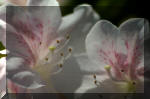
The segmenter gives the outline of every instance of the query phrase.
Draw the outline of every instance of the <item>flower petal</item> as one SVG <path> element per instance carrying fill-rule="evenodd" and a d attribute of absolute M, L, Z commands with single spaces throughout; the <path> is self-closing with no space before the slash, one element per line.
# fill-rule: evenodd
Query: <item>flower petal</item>
<path fill-rule="evenodd" d="M 130 19 L 129 19 L 121 24 L 119 27 L 121 34 L 122 35 L 125 37 L 132 37 L 136 34 L 140 34 L 140 33 L 142 29 L 145 25 L 145 19 L 143 18 L 132 18 Z"/>
<path fill-rule="evenodd" d="M 109 22 L 105 20 L 100 20 L 102 21 L 97 22 L 93 27 L 90 32 L 87 36 L 86 41 L 86 45 L 87 53 L 90 59 L 98 65 L 100 66 L 111 65 L 108 63 L 110 63 L 115 60 L 113 60 L 113 55 L 111 55 L 110 48 L 112 51 L 115 47 L 116 49 L 115 43 L 117 43 L 117 39 L 116 39 L 119 33 L 119 31 L 116 26 L 115 26 Z"/>
<path fill-rule="evenodd" d="M 28 0 L 27 5 L 32 6 L 58 6 L 59 5 L 57 1 L 58 0 Z"/>
<path fill-rule="evenodd" d="M 58 32 L 63 35 L 66 34 L 64 35 L 68 34 L 70 37 L 71 38 L 69 42 L 69 45 L 74 46 L 74 51 L 77 52 L 81 52 L 85 50 L 85 49 L 84 45 L 85 47 L 84 41 L 87 34 L 91 28 L 99 19 L 99 18 L 98 14 L 94 11 L 90 5 L 83 4 L 85 5 L 81 5 L 75 8 L 73 14 L 68 15 L 64 17 L 63 16 L 63 20 Z"/>
<path fill-rule="evenodd" d="M 48 48 L 50 44 L 56 36 L 56 31 L 60 23 L 61 18 L 60 17 L 59 8 L 57 7 L 31 7 L 23 9 L 24 8 L 16 7 L 12 7 L 12 6 L 8 8 L 8 12 L 7 23 L 8 23 L 15 28 L 15 31 L 10 30 L 7 32 L 7 36 L 8 40 L 7 45 L 8 50 L 13 53 L 22 54 L 26 56 L 30 56 L 31 60 L 35 60 L 35 57 L 44 58 L 48 51 Z M 57 19 L 52 19 L 55 17 Z M 50 12 L 49 13 L 49 14 L 46 13 Z M 27 9 L 29 10 L 24 10 Z M 37 10 L 34 10 L 35 9 Z M 44 16 L 41 16 L 42 15 Z M 8 28 L 8 25 L 7 26 Z"/>
<path fill-rule="evenodd" d="M 149 21 L 145 19 L 144 20 L 144 28 L 143 26 L 144 34 L 144 40 L 146 40 L 150 38 L 150 28 Z"/>
<path fill-rule="evenodd" d="M 100 66 L 96 64 L 88 58 L 87 54 L 85 53 L 83 53 L 77 56 L 77 54 L 75 57 L 78 63 L 81 70 L 84 71 L 88 72 L 92 74 L 98 74 L 102 75 L 106 72 L 101 70 L 103 69 L 101 68 L 100 67 Z"/>
<path fill-rule="evenodd" d="M 60 16 L 59 9 L 58 7 L 28 7 L 23 8 L 21 7 L 14 7 L 10 6 L 12 7 L 8 7 L 7 28 L 7 48 L 10 52 L 8 55 L 8 64 L 7 68 L 8 78 L 19 85 L 26 88 L 35 88 L 44 86 L 37 82 L 42 80 L 39 80 L 36 74 L 31 71 L 32 67 L 34 67 L 39 60 L 44 58 L 48 53 L 48 48 L 49 46 L 56 37 L 57 36 L 56 31 L 59 25 L 61 20 Z M 19 57 L 18 64 L 13 63 L 18 60 L 13 60 L 17 57 Z M 27 81 L 25 82 L 21 82 L 25 80 Z"/>
<path fill-rule="evenodd" d="M 0 19 L 5 21 L 6 19 L 6 4 L 5 4 L 1 6 L 0 7 Z"/>
<path fill-rule="evenodd" d="M 56 31 L 60 24 L 61 20 L 61 16 L 60 12 L 59 7 L 25 7 L 25 9 L 24 9 L 20 7 L 11 7 L 13 6 L 9 7 L 7 13 L 8 11 L 7 23 L 8 23 L 14 27 L 20 35 L 24 37 L 24 39 L 28 39 L 29 40 L 25 40 L 30 43 L 31 41 L 36 41 L 33 43 L 36 43 L 38 47 L 42 44 L 41 49 L 48 48 L 50 43 L 51 43 L 54 38 L 55 40 L 56 34 L 57 36 Z M 30 45 L 32 44 L 28 44 Z M 44 16 L 41 16 L 42 15 Z"/>
<path fill-rule="evenodd" d="M 28 63 L 23 59 L 18 57 L 9 58 L 9 57 L 8 55 L 7 66 L 7 75 L 8 73 L 7 77 L 12 81 L 18 85 L 24 88 L 33 89 L 38 88 L 44 86 L 36 73 L 32 72 L 28 66 L 27 67 Z"/>
<path fill-rule="evenodd" d="M 75 91 L 80 85 L 82 81 L 82 78 L 83 74 L 80 69 L 78 63 L 77 63 L 75 58 L 74 57 L 70 57 L 68 60 L 67 59 L 65 63 L 64 63 L 62 68 L 63 70 L 57 74 L 53 75 L 51 79 L 52 83 L 53 84 L 55 89 L 59 92 L 64 93 L 74 93 Z"/>
<path fill-rule="evenodd" d="M 76 93 L 102 93 L 99 91 L 103 89 L 99 89 L 99 87 L 95 84 L 95 80 L 92 75 L 84 75 L 82 79 L 82 83 L 81 84 L 79 88 L 78 86 L 78 90 L 77 88 Z M 102 75 L 104 76 L 101 75 L 97 75 L 96 78 L 99 82 L 101 82 L 105 80 L 106 79 L 108 79 L 107 75 Z M 99 90 L 88 92 L 86 91 L 88 91 L 94 88 L 97 88 Z"/>
<path fill-rule="evenodd" d="M 146 33 L 145 30 L 148 31 L 149 28 L 148 25 L 147 21 L 143 18 L 133 18 L 129 19 L 121 24 L 119 27 L 120 33 L 121 38 L 120 41 L 125 41 L 121 43 L 127 42 L 129 47 L 131 46 L 132 47 L 132 51 L 135 47 L 140 46 L 141 51 L 143 46 L 144 48 L 143 39 L 144 41 L 144 36 L 145 34 L 149 34 L 150 33 Z M 128 47 L 127 50 L 128 52 Z M 134 52 L 133 50 L 132 52 Z"/>
<path fill-rule="evenodd" d="M 8 93 L 27 93 L 28 90 L 19 86 L 8 79 L 7 78 L 7 83 Z"/>
<path fill-rule="evenodd" d="M 9 1 L 11 3 L 15 4 L 19 6 L 25 6 L 28 0 L 6 0 Z"/>
<path fill-rule="evenodd" d="M 132 18 L 134 19 L 130 19 L 121 24 L 119 28 L 121 33 L 120 35 L 121 35 L 123 40 L 128 44 L 126 44 L 127 52 L 127 62 L 130 66 L 130 73 L 131 71 L 130 76 L 133 78 L 135 78 L 135 73 L 137 66 L 139 66 L 141 62 L 145 60 L 141 58 L 144 58 L 144 34 L 145 36 L 144 32 L 146 31 L 143 31 L 148 29 L 144 29 L 149 27 L 145 27 L 145 20 L 142 18 Z"/>

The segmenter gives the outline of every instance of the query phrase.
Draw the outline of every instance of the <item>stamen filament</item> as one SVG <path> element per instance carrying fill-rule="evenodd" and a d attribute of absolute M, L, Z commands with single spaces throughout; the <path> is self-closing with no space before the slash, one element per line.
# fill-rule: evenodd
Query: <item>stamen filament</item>
<path fill-rule="evenodd" d="M 122 80 L 118 80 L 114 77 L 113 76 L 111 70 L 111 66 L 109 65 L 107 65 L 104 67 L 107 72 L 109 77 L 114 81 L 120 82 L 124 82 Z"/>

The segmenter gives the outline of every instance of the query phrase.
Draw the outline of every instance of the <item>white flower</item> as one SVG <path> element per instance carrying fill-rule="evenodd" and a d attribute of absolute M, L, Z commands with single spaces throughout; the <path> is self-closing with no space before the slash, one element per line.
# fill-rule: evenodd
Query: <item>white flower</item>
<path fill-rule="evenodd" d="M 42 92 L 56 92 L 56 91 L 51 82 L 51 77 L 53 73 L 57 73 L 57 71 L 61 70 L 65 60 L 69 58 L 72 53 L 72 47 L 74 50 L 79 49 L 76 45 L 74 35 L 78 36 L 82 33 L 85 35 L 89 31 L 91 27 L 99 18 L 99 17 L 93 10 L 89 5 L 85 5 L 79 6 L 75 9 L 74 13 L 69 15 L 62 18 L 60 11 L 59 6 L 49 6 L 52 4 L 59 4 L 54 0 L 29 0 L 26 5 L 38 5 L 34 7 L 17 7 L 11 6 L 7 8 L 8 13 L 7 14 L 7 33 L 6 31 L 7 40 L 6 45 L 7 45 L 6 49 L 10 52 L 7 57 L 7 68 L 8 86 L 11 90 L 10 91 L 19 93 L 20 92 L 35 92 L 38 90 L 33 90 L 41 87 L 45 88 L 39 91 Z M 74 51 L 74 54 L 82 51 L 85 49 L 80 48 L 80 50 Z M 5 15 L 5 11 L 1 10 L 0 16 Z M 80 46 L 85 46 L 84 45 L 84 42 L 81 42 Z M 1 17 L 0 18 L 5 21 L 5 18 Z M 18 90 L 12 90 L 16 88 Z M 81 41 L 81 38 L 78 40 Z"/>
<path fill-rule="evenodd" d="M 87 59 L 86 54 L 82 55 L 76 58 L 81 66 L 81 69 L 85 71 L 93 72 L 93 78 L 92 75 L 87 75 L 85 76 L 81 86 L 80 87 L 77 91 L 77 92 L 100 93 L 135 93 L 144 92 L 144 39 L 144 32 L 148 32 L 149 27 L 147 26 L 148 22 L 145 20 L 141 18 L 134 18 L 128 20 L 121 24 L 118 28 L 107 20 L 102 20 L 96 23 L 94 27 L 91 30 L 86 39 L 86 48 L 89 60 Z M 91 60 L 91 62 L 88 61 Z"/>

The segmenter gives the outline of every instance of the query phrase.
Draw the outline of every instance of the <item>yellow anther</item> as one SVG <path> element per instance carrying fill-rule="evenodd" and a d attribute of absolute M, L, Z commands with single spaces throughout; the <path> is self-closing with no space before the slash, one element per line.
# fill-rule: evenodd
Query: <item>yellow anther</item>
<path fill-rule="evenodd" d="M 72 52 L 72 48 L 69 48 L 68 51 L 71 52 Z"/>
<path fill-rule="evenodd" d="M 94 73 L 93 78 L 96 79 L 96 75 Z"/>
<path fill-rule="evenodd" d="M 97 80 L 95 80 L 94 83 L 97 84 Z"/>
<path fill-rule="evenodd" d="M 61 64 L 59 64 L 59 66 L 61 69 L 63 65 Z"/>
<path fill-rule="evenodd" d="M 104 68 L 107 70 L 110 70 L 111 68 L 111 66 L 110 65 L 106 65 Z"/>
<path fill-rule="evenodd" d="M 54 46 L 50 46 L 49 49 L 51 51 L 53 51 L 57 48 Z"/>
<path fill-rule="evenodd" d="M 62 53 L 60 53 L 60 56 L 64 56 L 64 54 Z"/>
<path fill-rule="evenodd" d="M 122 68 L 121 70 L 122 74 L 124 71 Z"/>
<path fill-rule="evenodd" d="M 58 43 L 60 43 L 60 41 L 58 40 L 55 41 Z"/>
<path fill-rule="evenodd" d="M 43 42 L 40 42 L 40 46 L 42 43 Z"/>
<path fill-rule="evenodd" d="M 48 58 L 46 56 L 45 60 L 48 61 Z"/>
<path fill-rule="evenodd" d="M 67 34 L 66 39 L 70 39 L 70 35 L 68 35 Z"/>

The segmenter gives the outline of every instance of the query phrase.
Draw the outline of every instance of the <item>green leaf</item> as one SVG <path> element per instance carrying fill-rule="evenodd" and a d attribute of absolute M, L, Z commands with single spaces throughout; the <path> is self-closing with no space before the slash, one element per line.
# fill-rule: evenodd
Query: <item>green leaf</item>
<path fill-rule="evenodd" d="M 5 49 L 4 45 L 0 42 L 0 50 L 4 50 Z"/>

